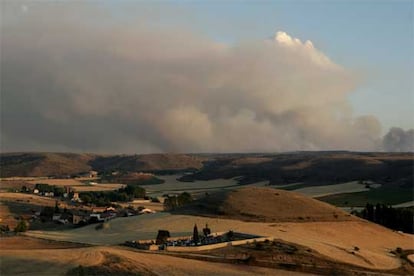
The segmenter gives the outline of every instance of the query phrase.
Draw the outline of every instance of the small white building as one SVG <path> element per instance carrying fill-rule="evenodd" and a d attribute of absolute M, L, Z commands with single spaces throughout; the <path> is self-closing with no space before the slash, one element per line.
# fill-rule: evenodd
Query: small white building
<path fill-rule="evenodd" d="M 143 209 L 138 213 L 143 214 L 147 214 L 156 213 L 156 212 L 150 209 L 146 208 L 144 209 Z"/>

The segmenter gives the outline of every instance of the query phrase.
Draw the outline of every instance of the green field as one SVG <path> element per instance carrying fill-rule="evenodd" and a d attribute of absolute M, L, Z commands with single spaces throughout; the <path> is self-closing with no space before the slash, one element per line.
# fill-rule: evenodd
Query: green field
<path fill-rule="evenodd" d="M 390 187 L 381 187 L 374 189 L 370 189 L 369 191 L 349 193 L 345 193 L 319 197 L 317 199 L 331 204 L 336 206 L 345 207 L 349 206 L 356 207 L 364 207 L 368 203 L 374 204 L 379 203 L 393 205 L 405 202 L 412 201 L 414 196 L 412 188 Z"/>

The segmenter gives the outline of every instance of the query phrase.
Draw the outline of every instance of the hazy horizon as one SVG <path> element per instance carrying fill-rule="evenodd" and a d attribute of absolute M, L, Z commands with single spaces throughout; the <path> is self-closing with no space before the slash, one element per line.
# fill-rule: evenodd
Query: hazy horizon
<path fill-rule="evenodd" d="M 257 3 L 232 2 L 219 3 L 174 1 L 166 3 L 117 1 L 85 2 L 2 1 L 1 6 L 1 46 L 0 73 L 1 121 L 0 152 L 62 152 L 120 154 L 169 153 L 267 153 L 305 151 L 361 151 L 414 152 L 414 85 L 410 71 L 414 68 L 413 1 L 355 2 L 308 2 L 304 1 Z M 381 30 L 394 31 L 385 35 Z"/>

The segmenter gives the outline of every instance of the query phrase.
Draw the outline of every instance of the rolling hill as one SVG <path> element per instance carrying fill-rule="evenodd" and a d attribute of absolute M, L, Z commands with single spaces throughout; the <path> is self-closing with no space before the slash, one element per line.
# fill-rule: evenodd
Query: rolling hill
<path fill-rule="evenodd" d="M 96 230 L 95 225 L 64 231 L 28 231 L 26 235 L 44 239 L 66 241 L 104 246 L 113 246 L 128 240 L 155 239 L 158 229 L 169 230 L 173 237 L 192 235 L 194 223 L 200 226 L 208 225 L 213 233 L 232 230 L 238 232 L 247 233 L 267 237 L 271 240 L 277 239 L 307 247 L 328 259 L 337 262 L 367 269 L 382 270 L 395 270 L 400 268 L 402 261 L 390 252 L 399 247 L 406 251 L 414 248 L 414 242 L 413 235 L 396 232 L 370 222 L 347 215 L 332 206 L 309 199 L 291 192 L 286 192 L 265 188 L 249 188 L 226 194 L 210 203 L 219 204 L 218 209 L 223 212 L 219 215 L 205 212 L 201 215 L 182 212 L 166 213 L 159 213 L 132 217 L 118 218 L 110 221 L 105 229 Z M 301 216 L 306 216 L 302 221 Z"/>
<path fill-rule="evenodd" d="M 175 213 L 201 215 L 254 222 L 294 222 L 317 221 L 342 221 L 357 220 L 357 218 L 333 206 L 300 194 L 292 192 L 270 188 L 248 187 L 230 191 L 221 192 L 209 195 L 193 202 L 189 205 L 175 211 Z"/>
<path fill-rule="evenodd" d="M 56 176 L 54 175 L 71 175 L 89 171 L 93 168 L 87 163 L 96 157 L 92 154 L 55 153 L 6 153 L 0 155 L 0 177 L 12 177 L 16 176 L 21 177 Z"/>
<path fill-rule="evenodd" d="M 131 172 L 142 171 L 163 173 L 167 172 L 192 171 L 196 173 L 181 176 L 181 181 L 206 180 L 238 177 L 240 185 L 266 180 L 275 185 L 303 182 L 307 185 L 315 185 L 339 183 L 360 180 L 369 180 L 386 185 L 391 184 L 411 188 L 413 183 L 414 159 L 414 153 L 369 153 L 347 152 L 295 152 L 291 153 L 269 154 L 158 154 L 136 155 L 106 155 L 63 153 L 0 153 L 0 177 L 73 175 L 91 170 L 95 170 L 101 172 L 118 170 Z"/>
<path fill-rule="evenodd" d="M 316 185 L 342 183 L 352 181 L 369 180 L 386 185 L 390 184 L 412 188 L 414 171 L 414 153 L 372 153 L 350 152 L 294 152 L 292 153 L 270 154 L 218 155 L 206 162 L 204 168 L 193 175 L 185 175 L 180 179 L 184 181 L 203 180 L 239 177 L 239 183 L 244 184 L 267 180 L 273 185 L 279 185 L 302 182 L 308 185 Z"/>
<path fill-rule="evenodd" d="M 95 170 L 100 172 L 120 170 L 125 171 L 173 171 L 195 169 L 200 169 L 205 158 L 191 155 L 181 154 L 160 154 L 138 155 L 106 155 L 86 154 L 64 153 L 4 153 L 0 155 L 0 177 L 29 177 L 52 176 L 69 176 L 87 172 L 91 170 Z"/>

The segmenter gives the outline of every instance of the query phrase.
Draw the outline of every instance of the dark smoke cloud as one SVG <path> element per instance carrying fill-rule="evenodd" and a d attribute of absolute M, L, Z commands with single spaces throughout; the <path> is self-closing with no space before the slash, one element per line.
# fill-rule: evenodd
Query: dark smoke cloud
<path fill-rule="evenodd" d="M 127 23 L 114 20 L 105 11 L 87 5 L 43 4 L 27 5 L 12 4 L 4 5 L 1 34 L 1 151 L 33 150 L 56 151 L 124 152 L 163 152 L 168 151 L 203 152 L 317 150 L 345 149 L 350 150 L 381 150 L 381 125 L 374 116 L 354 117 L 347 98 L 358 82 L 358 77 L 330 60 L 309 41 L 303 42 L 279 31 L 273 39 L 259 42 L 243 43 L 231 46 L 218 43 L 187 29 L 155 26 L 149 17 L 137 13 L 137 19 Z"/>
<path fill-rule="evenodd" d="M 395 152 L 414 152 L 414 129 L 410 129 L 406 131 L 400 128 L 393 127 L 389 131 L 384 137 L 383 140 L 383 144 L 384 148 L 386 151 Z"/>

